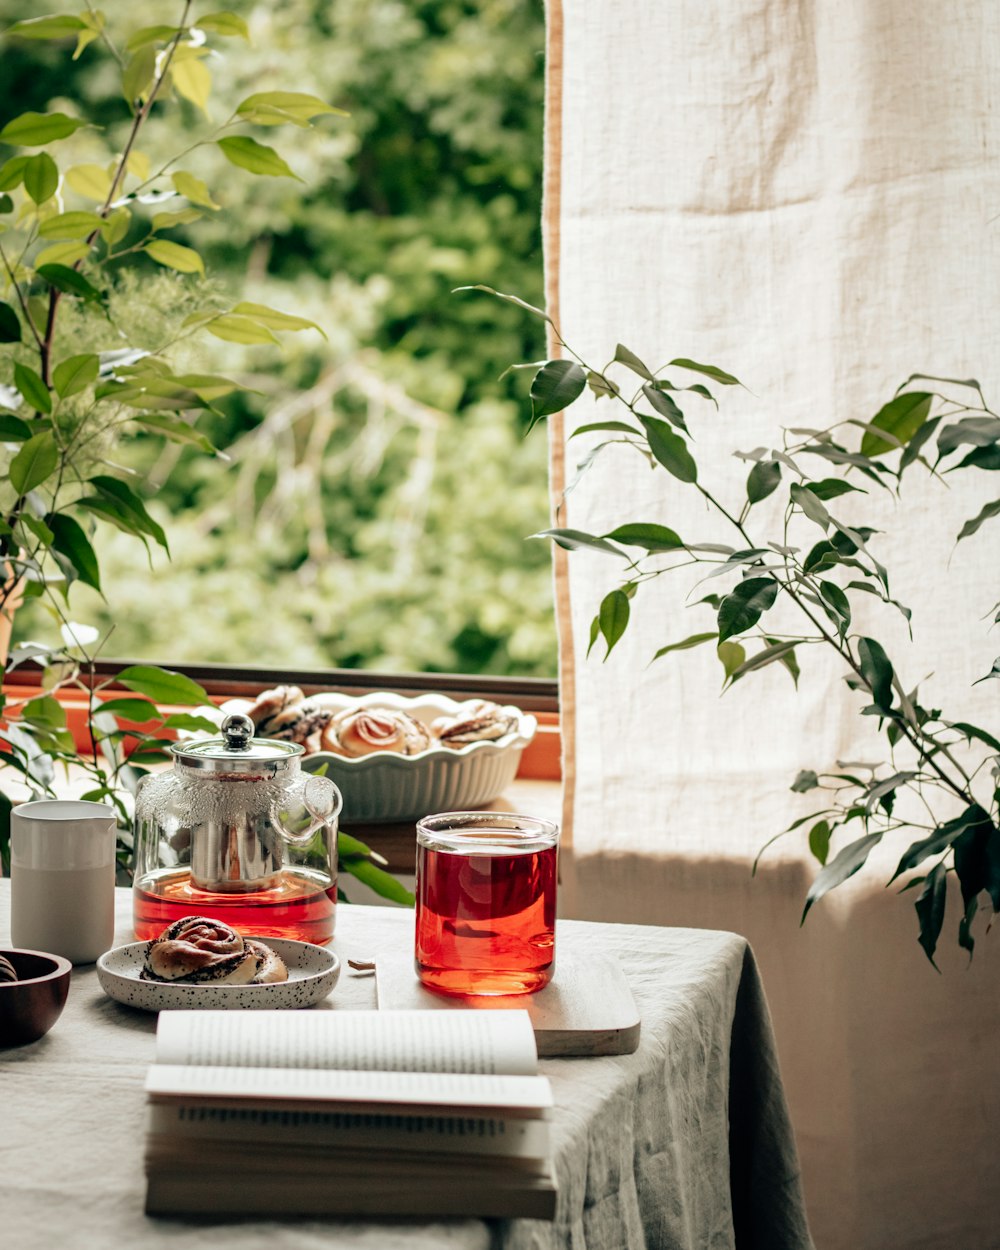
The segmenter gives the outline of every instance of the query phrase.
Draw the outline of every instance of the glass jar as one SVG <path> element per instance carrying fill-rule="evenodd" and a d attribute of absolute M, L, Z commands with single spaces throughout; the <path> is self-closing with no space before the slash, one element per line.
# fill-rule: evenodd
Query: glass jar
<path fill-rule="evenodd" d="M 300 771 L 301 746 L 292 742 L 254 738 L 254 722 L 238 713 L 224 719 L 221 737 L 172 745 L 173 769 L 144 777 L 137 788 L 135 822 L 134 928 L 138 940 L 153 938 L 177 918 L 198 914 L 222 921 L 248 936 L 277 937 L 320 944 L 329 943 L 334 931 L 337 890 L 337 820 L 342 804 L 340 792 L 329 779 Z"/>

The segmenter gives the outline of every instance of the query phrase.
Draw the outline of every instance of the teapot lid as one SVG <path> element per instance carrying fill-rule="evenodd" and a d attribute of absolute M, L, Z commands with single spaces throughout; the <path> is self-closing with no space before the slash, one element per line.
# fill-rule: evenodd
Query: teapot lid
<path fill-rule="evenodd" d="M 287 770 L 293 760 L 305 753 L 302 745 L 287 741 L 254 737 L 255 725 L 249 717 L 238 713 L 227 715 L 221 724 L 222 736 L 193 742 L 175 743 L 169 749 L 176 761 L 187 767 L 215 773 L 256 773 L 262 776 L 271 776 Z"/>

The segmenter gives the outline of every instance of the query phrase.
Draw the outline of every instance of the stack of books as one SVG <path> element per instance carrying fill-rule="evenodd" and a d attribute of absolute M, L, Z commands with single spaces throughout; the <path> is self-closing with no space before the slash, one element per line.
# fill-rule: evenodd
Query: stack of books
<path fill-rule="evenodd" d="M 478 1012 L 450 1011 L 164 1012 L 159 1015 L 155 1060 L 147 1076 L 148 1128 L 146 1143 L 147 1213 L 158 1215 L 402 1215 L 554 1218 L 556 1197 L 549 1138 L 550 1084 L 537 1070 L 536 1040 L 526 1011 Z"/>

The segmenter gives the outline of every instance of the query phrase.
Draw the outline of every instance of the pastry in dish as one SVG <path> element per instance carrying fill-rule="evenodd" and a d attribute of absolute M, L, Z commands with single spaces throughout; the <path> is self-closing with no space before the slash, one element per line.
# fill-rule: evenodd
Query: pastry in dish
<path fill-rule="evenodd" d="M 244 985 L 268 983 L 287 980 L 288 974 L 283 961 L 263 942 L 244 937 L 236 930 L 222 922 L 199 916 L 187 916 L 176 921 L 148 943 L 140 979 L 178 984 L 223 984 Z"/>
<path fill-rule="evenodd" d="M 455 749 L 477 741 L 495 741 L 516 730 L 518 726 L 518 718 L 497 704 L 486 700 L 469 700 L 458 708 L 454 715 L 439 718 L 432 723 L 431 731 L 441 745 Z"/>
<path fill-rule="evenodd" d="M 406 712 L 384 708 L 346 709 L 334 716 L 322 736 L 323 748 L 335 754 L 353 758 L 386 751 L 404 755 L 414 755 L 429 748 L 432 744 L 431 734 L 424 725 Z"/>

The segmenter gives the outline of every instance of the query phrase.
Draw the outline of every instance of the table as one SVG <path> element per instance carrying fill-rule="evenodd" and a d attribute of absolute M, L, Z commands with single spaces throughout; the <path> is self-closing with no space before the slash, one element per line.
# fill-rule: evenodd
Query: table
<path fill-rule="evenodd" d="M 294 1244 L 297 1250 L 652 1250 L 811 1250 L 796 1159 L 762 986 L 750 947 L 737 935 L 712 931 L 559 921 L 557 943 L 578 953 L 613 952 L 621 962 L 643 1018 L 639 1051 L 627 1056 L 542 1061 L 556 1100 L 553 1130 L 559 1201 L 555 1222 L 456 1220 L 211 1221 L 212 1250 L 266 1250 Z M 143 1213 L 144 1076 L 153 1054 L 155 1017 L 126 1008 L 103 995 L 92 966 L 75 969 L 66 1008 L 51 1032 L 34 1044 L 0 1052 L 0 1215 L 4 1243 L 22 1250 L 107 1250 L 204 1250 L 207 1221 L 149 1219 Z M 334 948 L 344 961 L 368 959 L 412 941 L 412 913 L 390 908 L 341 905 Z M 372 978 L 344 975 L 323 1010 L 363 1009 L 375 1006 Z M 132 940 L 130 892 L 118 890 L 116 943 Z M 9 945 L 9 882 L 0 880 L 0 946 Z"/>

